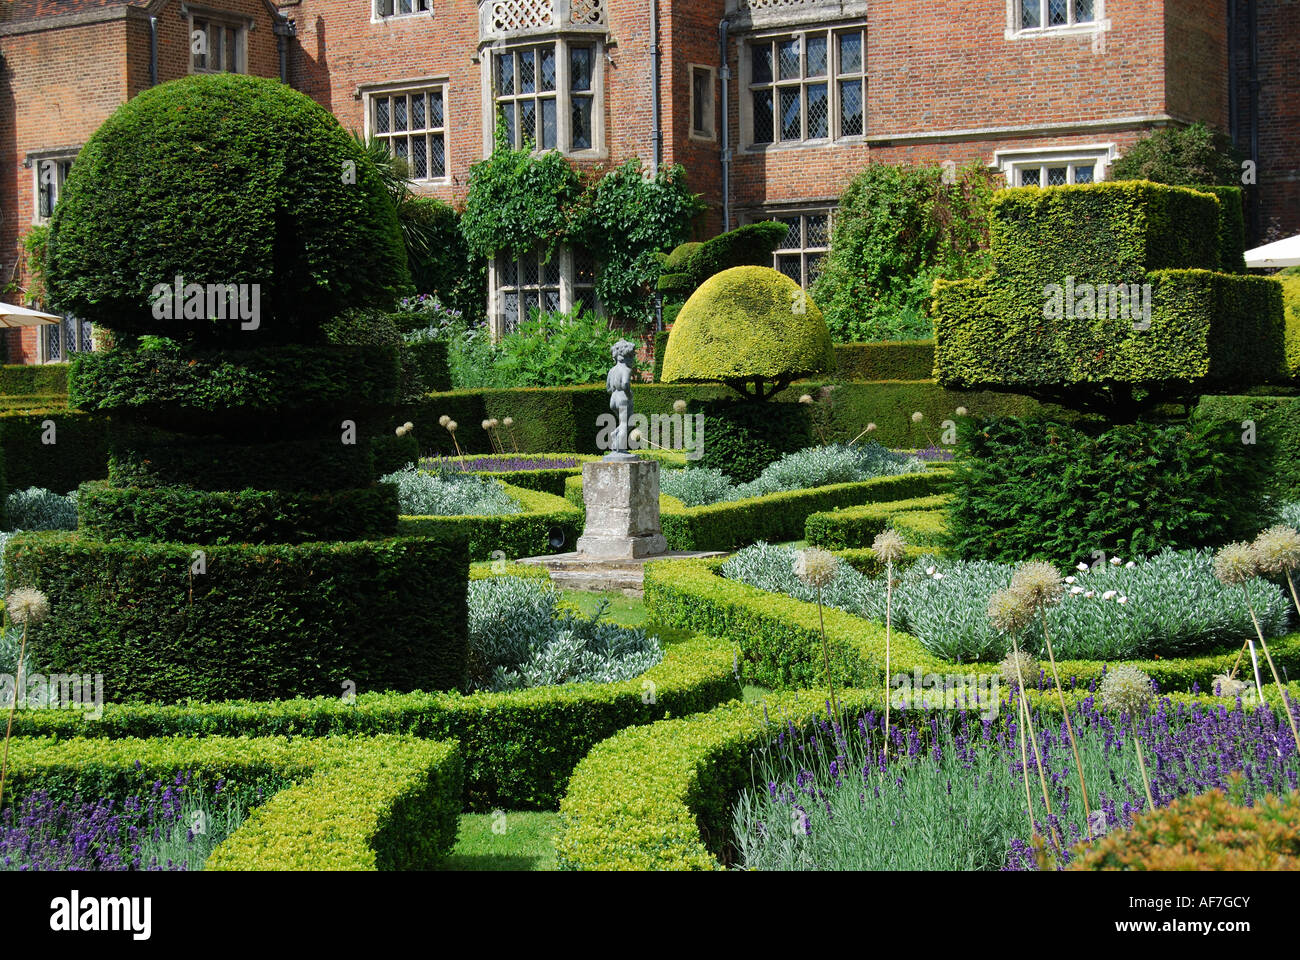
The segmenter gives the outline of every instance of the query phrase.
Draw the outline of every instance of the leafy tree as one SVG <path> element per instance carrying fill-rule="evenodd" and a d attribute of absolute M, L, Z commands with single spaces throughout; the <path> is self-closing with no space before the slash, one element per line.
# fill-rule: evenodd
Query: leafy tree
<path fill-rule="evenodd" d="M 1111 180 L 1145 180 L 1174 185 L 1240 186 L 1242 157 L 1227 135 L 1199 122 L 1186 127 L 1165 127 L 1154 132 L 1135 143 L 1125 155 L 1111 164 L 1110 175 Z"/>
<path fill-rule="evenodd" d="M 927 306 L 932 285 L 936 278 L 953 279 L 979 275 L 989 269 L 987 212 L 997 175 L 977 164 L 961 169 L 951 183 L 946 182 L 942 167 L 871 163 L 846 188 L 838 205 L 830 249 L 811 294 L 823 309 L 832 334 L 839 342 L 927 339 L 934 335 Z"/>

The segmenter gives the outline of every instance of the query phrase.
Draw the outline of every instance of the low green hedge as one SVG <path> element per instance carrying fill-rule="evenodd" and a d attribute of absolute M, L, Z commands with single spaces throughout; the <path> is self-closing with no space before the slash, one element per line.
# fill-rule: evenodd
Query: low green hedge
<path fill-rule="evenodd" d="M 1276 396 L 1203 396 L 1193 411 L 1194 418 L 1227 424 L 1241 434 L 1243 442 L 1252 438 L 1254 443 L 1243 448 L 1265 459 L 1265 474 L 1273 494 L 1283 501 L 1300 500 L 1300 397 Z"/>
<path fill-rule="evenodd" d="M 591 747 L 627 726 L 708 710 L 741 694 L 734 671 L 735 649 L 732 643 L 704 636 L 667 645 L 664 659 L 641 676 L 613 684 L 571 684 L 505 693 L 365 693 L 350 702 L 335 696 L 265 702 L 197 702 L 180 705 L 109 704 L 98 721 L 67 711 L 19 709 L 14 719 L 14 735 L 97 738 L 150 737 L 264 737 L 323 738 L 390 733 L 459 741 L 465 756 L 465 804 L 472 809 L 555 809 L 574 767 Z M 480 566 L 478 576 L 492 575 Z"/>
<path fill-rule="evenodd" d="M 63 494 L 75 489 L 84 481 L 104 479 L 107 472 L 107 417 L 60 409 L 43 411 L 0 414 L 0 454 L 4 461 L 3 477 L 7 486 L 0 489 L 0 494 L 35 486 Z"/>
<path fill-rule="evenodd" d="M 733 550 L 762 540 L 777 542 L 803 539 L 806 519 L 812 514 L 838 507 L 922 497 L 946 489 L 950 473 L 945 469 L 934 469 L 925 473 L 883 477 L 861 482 L 831 485 L 697 507 L 687 507 L 675 498 L 665 495 L 660 498 L 661 527 L 670 548 L 674 550 Z M 566 482 L 566 495 L 572 504 L 582 503 L 581 477 L 575 477 Z"/>
<path fill-rule="evenodd" d="M 295 543 L 307 541 L 377 539 L 393 535 L 396 529 L 398 504 L 396 487 L 391 484 L 323 492 L 288 492 L 269 490 L 206 491 L 177 486 L 134 488 L 92 482 L 81 485 L 77 506 L 79 531 L 87 537 L 105 540 L 158 540 L 185 543 Z"/>
<path fill-rule="evenodd" d="M 836 376 L 844 380 L 859 381 L 904 381 L 929 380 L 933 375 L 935 345 L 933 340 L 835 344 L 835 353 L 837 361 Z"/>
<path fill-rule="evenodd" d="M 310 411 L 346 409 L 353 405 L 379 405 L 396 401 L 400 374 L 396 347 L 319 345 L 315 346 L 284 346 L 255 350 L 129 350 L 119 349 L 82 354 L 72 363 L 69 378 L 69 403 L 86 410 L 129 409 L 148 411 L 162 408 L 204 413 Z"/>
<path fill-rule="evenodd" d="M 879 558 L 873 549 L 868 547 L 836 550 L 836 555 L 859 572 L 869 577 L 875 578 L 883 576 L 885 572 L 885 565 Z M 918 546 L 908 545 L 905 550 L 903 559 L 896 565 L 900 569 L 904 569 L 919 561 L 934 557 L 941 549 L 934 546 Z"/>
<path fill-rule="evenodd" d="M 360 438 L 356 444 L 342 444 L 338 438 L 281 440 L 275 443 L 248 444 L 201 440 L 181 435 L 115 425 L 110 433 L 107 478 L 112 485 L 122 487 L 147 487 L 182 485 L 204 490 L 223 491 L 250 489 L 283 491 L 324 491 L 365 487 L 374 479 L 372 446 Z"/>
<path fill-rule="evenodd" d="M 139 790 L 140 783 L 188 772 L 209 788 L 222 778 L 239 785 L 275 775 L 295 781 L 252 811 L 246 822 L 211 853 L 206 869 L 245 870 L 410 870 L 432 868 L 454 845 L 459 817 L 463 770 L 456 743 L 390 736 L 360 739 L 208 738 L 196 739 L 16 739 L 11 743 L 10 796 L 16 801 L 36 788 L 67 796 L 123 798 Z"/>
<path fill-rule="evenodd" d="M 949 494 L 937 494 L 932 496 L 867 504 L 808 515 L 805 523 L 804 538 L 809 545 L 833 550 L 868 547 L 877 535 L 885 529 L 898 514 L 941 509 L 951 500 Z"/>
<path fill-rule="evenodd" d="M 900 512 L 892 517 L 890 524 L 903 538 L 909 544 L 939 548 L 945 547 L 949 541 L 947 517 L 946 511 L 939 509 Z"/>
<path fill-rule="evenodd" d="M 564 535 L 566 547 L 573 543 L 581 526 L 581 513 L 563 498 L 538 491 L 505 485 L 506 492 L 525 508 L 522 513 L 484 516 L 401 516 L 398 521 L 398 531 L 401 536 L 438 538 L 455 537 L 467 539 L 470 560 L 490 560 L 494 551 L 501 550 L 509 560 L 558 552 L 549 545 L 549 531 L 558 527 Z"/>
<path fill-rule="evenodd" d="M 49 364 L 7 364 L 0 367 L 0 396 L 29 395 L 50 395 L 67 394 L 67 380 L 69 365 L 65 363 L 53 363 Z"/>
<path fill-rule="evenodd" d="M 723 560 L 661 560 L 645 566 L 645 606 L 656 622 L 707 633 L 730 640 L 740 647 L 742 675 L 752 683 L 779 688 L 824 682 L 821 646 L 821 626 L 823 618 L 836 682 L 878 682 L 884 675 L 885 626 L 837 609 L 825 608 L 819 617 L 818 606 L 727 579 L 717 573 Z M 1155 679 L 1162 691 L 1210 690 L 1213 675 L 1230 671 L 1240 648 L 1234 648 L 1187 658 L 1129 661 Z M 994 673 L 1001 671 L 997 664 L 954 664 L 931 655 L 914 637 L 894 629 L 891 641 L 891 672 Z M 1269 648 L 1279 669 L 1300 670 L 1300 631 L 1269 641 Z M 1074 678 L 1084 683 L 1102 676 L 1107 664 L 1100 660 L 1057 661 L 1063 681 Z"/>
<path fill-rule="evenodd" d="M 8 587 L 35 586 L 48 596 L 52 612 L 40 629 L 36 661 L 50 672 L 103 674 L 106 699 L 140 701 L 285 697 L 356 690 L 456 689 L 466 683 L 468 652 L 466 598 L 467 561 L 463 539 L 397 538 L 377 541 L 255 545 L 202 545 L 204 572 L 194 572 L 196 545 L 131 541 L 103 542 L 70 532 L 15 534 L 5 544 L 4 561 Z"/>

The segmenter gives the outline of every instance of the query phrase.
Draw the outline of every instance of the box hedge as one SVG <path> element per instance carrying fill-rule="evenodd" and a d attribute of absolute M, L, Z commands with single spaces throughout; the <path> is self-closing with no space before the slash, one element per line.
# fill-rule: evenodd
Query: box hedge
<path fill-rule="evenodd" d="M 467 666 L 466 559 L 464 539 L 403 538 L 347 543 L 192 545 L 122 541 L 107 543 L 69 532 L 16 534 L 8 539 L 4 554 L 6 583 L 40 588 L 50 599 L 51 614 L 40 630 L 36 657 L 49 671 L 103 674 L 107 699 L 139 701 L 286 697 L 342 691 L 349 682 L 357 690 L 454 689 L 465 685 Z"/>
<path fill-rule="evenodd" d="M 930 495 L 945 489 L 949 479 L 949 471 L 936 469 L 923 473 L 883 477 L 861 482 L 830 485 L 696 507 L 687 507 L 675 498 L 665 495 L 660 498 L 660 525 L 670 549 L 689 551 L 730 551 L 761 540 L 779 542 L 803 539 L 806 519 L 813 513 L 866 503 L 910 499 Z M 575 477 L 566 482 L 566 496 L 574 505 L 582 503 L 581 477 Z"/>
<path fill-rule="evenodd" d="M 835 344 L 835 353 L 837 362 L 836 375 L 840 379 L 854 381 L 901 381 L 924 380 L 933 377 L 934 359 L 934 340 L 929 340 L 895 342 Z"/>
<path fill-rule="evenodd" d="M 67 378 L 69 365 L 65 363 L 43 364 L 7 364 L 0 367 L 0 396 L 22 395 L 67 395 Z"/>
<path fill-rule="evenodd" d="M 949 494 L 937 494 L 925 497 L 870 503 L 809 515 L 805 521 L 804 538 L 809 545 L 833 550 L 869 547 L 876 536 L 886 528 L 897 515 L 917 511 L 930 511 L 945 507 L 952 500 Z"/>
<path fill-rule="evenodd" d="M 198 783 L 210 787 L 219 780 L 248 785 L 273 775 L 293 781 L 250 812 L 247 820 L 211 853 L 205 869 L 250 870 L 411 870 L 432 868 L 455 844 L 464 772 L 456 744 L 395 736 L 367 738 L 289 739 L 280 737 L 124 740 L 16 738 L 11 744 L 10 794 L 15 800 L 37 788 L 65 796 L 125 798 L 140 791 L 140 783 L 190 772 Z"/>
<path fill-rule="evenodd" d="M 821 647 L 821 626 L 823 619 L 837 682 L 879 681 L 884 665 L 885 626 L 837 609 L 824 609 L 820 617 L 817 605 L 726 579 L 718 573 L 722 560 L 658 560 L 645 566 L 645 607 L 657 623 L 708 633 L 735 642 L 741 650 L 741 672 L 748 681 L 769 687 L 783 688 L 824 682 Z M 1214 674 L 1230 672 L 1240 647 L 1234 644 L 1232 648 L 1193 657 L 1131 662 L 1158 683 L 1160 691 L 1210 690 Z M 891 671 L 907 673 L 918 667 L 923 673 L 997 673 L 1001 668 L 995 664 L 953 664 L 930 654 L 916 638 L 895 629 L 892 634 Z M 1271 640 L 1268 646 L 1279 669 L 1300 669 L 1300 631 Z M 1085 683 L 1101 676 L 1107 664 L 1100 661 L 1057 661 L 1063 681 L 1075 679 Z"/>
<path fill-rule="evenodd" d="M 114 486 L 100 482 L 82 484 L 77 502 L 78 530 L 89 538 L 105 540 L 161 540 L 185 543 L 292 543 L 321 540 L 365 540 L 392 536 L 396 530 L 398 501 L 396 487 L 386 483 L 358 489 L 337 489 L 319 492 L 292 492 L 252 489 L 225 491 L 208 491 L 179 486 L 139 488 Z"/>
<path fill-rule="evenodd" d="M 504 693 L 361 693 L 350 702 L 337 695 L 261 702 L 194 702 L 177 705 L 118 703 L 106 705 L 101 718 L 93 721 L 71 711 L 19 709 L 13 722 L 16 736 L 121 738 L 184 737 L 258 737 L 327 738 L 396 734 L 460 741 L 465 761 L 465 805 L 472 809 L 555 809 L 574 767 L 591 747 L 627 726 L 708 710 L 741 694 L 734 670 L 735 645 L 719 639 L 697 637 L 667 645 L 664 660 L 640 676 L 614 684 L 570 684 Z M 546 572 L 524 568 L 530 576 Z"/>
<path fill-rule="evenodd" d="M 1193 419 L 1222 425 L 1226 430 L 1236 431 L 1242 442 L 1244 451 L 1261 460 L 1266 482 L 1270 493 L 1285 502 L 1300 500 L 1300 396 L 1220 396 L 1203 396 L 1193 411 Z"/>
<path fill-rule="evenodd" d="M 83 481 L 103 479 L 107 472 L 107 419 L 102 415 L 95 415 L 60 409 L 0 416 L 0 454 L 4 461 L 3 475 L 7 486 L 0 486 L 0 494 L 35 486 L 63 494 L 75 489 Z"/>
<path fill-rule="evenodd" d="M 552 532 L 558 530 L 567 546 L 574 543 L 581 526 L 582 513 L 565 499 L 543 492 L 505 485 L 506 492 L 524 508 L 522 513 L 481 516 L 403 516 L 398 519 L 398 532 L 407 537 L 453 538 L 467 542 L 470 560 L 489 560 L 495 551 L 502 551 L 508 560 L 559 552 L 549 544 Z"/>

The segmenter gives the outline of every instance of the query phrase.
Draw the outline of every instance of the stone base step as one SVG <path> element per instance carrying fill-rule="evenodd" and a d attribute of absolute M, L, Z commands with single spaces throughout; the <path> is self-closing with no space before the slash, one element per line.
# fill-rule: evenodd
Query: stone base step
<path fill-rule="evenodd" d="M 522 559 L 518 562 L 546 567 L 553 583 L 559 588 L 597 592 L 620 591 L 631 596 L 641 596 L 643 592 L 643 575 L 645 562 L 663 559 L 690 559 L 723 556 L 721 552 L 694 552 L 673 551 L 648 557 L 632 559 L 601 559 L 573 553 L 539 556 Z"/>

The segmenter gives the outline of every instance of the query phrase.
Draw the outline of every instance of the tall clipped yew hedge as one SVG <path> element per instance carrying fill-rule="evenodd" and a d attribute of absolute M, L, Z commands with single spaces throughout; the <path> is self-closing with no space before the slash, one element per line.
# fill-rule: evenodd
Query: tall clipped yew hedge
<path fill-rule="evenodd" d="M 383 416 L 397 401 L 401 372 L 394 346 L 327 344 L 322 327 L 334 312 L 350 304 L 391 298 L 408 277 L 393 210 L 369 162 L 326 111 L 274 81 L 223 75 L 192 77 L 149 90 L 120 108 L 85 147 L 51 231 L 50 297 L 118 334 L 113 349 L 78 356 L 69 372 L 69 398 L 85 412 L 110 415 L 108 481 L 83 485 L 76 533 L 11 537 L 4 553 L 8 584 L 44 590 L 51 606 L 34 656 L 48 671 L 102 674 L 110 699 L 161 701 L 334 694 L 368 690 L 456 689 L 465 682 L 468 652 L 465 596 L 468 562 L 463 539 L 396 538 L 396 491 L 373 482 L 373 454 L 360 425 Z M 263 309 L 257 329 L 241 329 L 241 319 L 169 318 L 151 308 L 151 290 L 178 275 L 188 283 L 260 283 Z"/>

